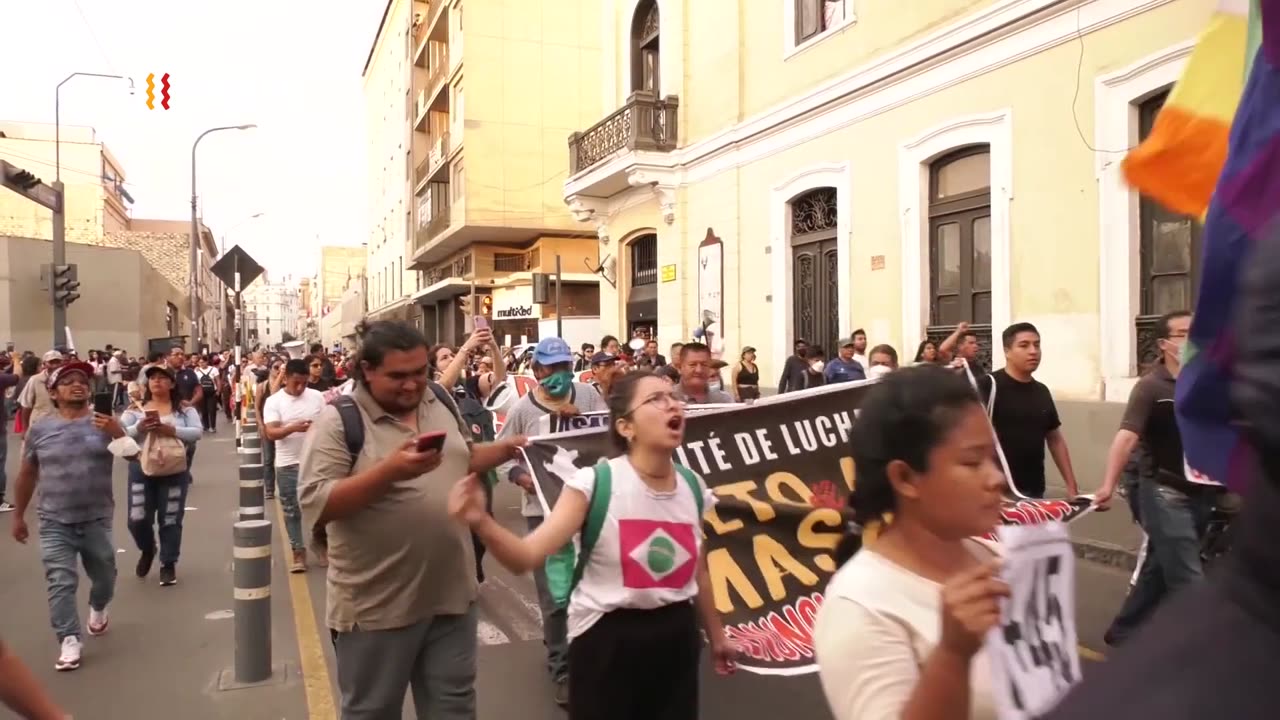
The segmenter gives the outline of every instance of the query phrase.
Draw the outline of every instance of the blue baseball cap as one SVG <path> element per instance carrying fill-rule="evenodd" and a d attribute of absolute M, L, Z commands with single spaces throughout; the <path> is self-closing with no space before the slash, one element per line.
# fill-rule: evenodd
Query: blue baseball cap
<path fill-rule="evenodd" d="M 571 349 L 563 339 L 556 337 L 548 337 L 539 341 L 534 352 L 534 360 L 538 365 L 547 366 L 563 363 L 571 363 L 574 359 Z"/>

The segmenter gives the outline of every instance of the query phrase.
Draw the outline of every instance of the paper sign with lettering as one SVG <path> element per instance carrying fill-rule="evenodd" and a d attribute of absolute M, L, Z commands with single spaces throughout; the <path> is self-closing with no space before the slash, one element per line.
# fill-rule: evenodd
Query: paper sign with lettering
<path fill-rule="evenodd" d="M 999 527 L 997 534 L 1005 550 L 1005 560 L 1000 575 L 1009 585 L 1011 594 L 1002 604 L 1001 623 L 989 632 L 985 643 L 1000 720 L 1030 720 L 1048 713 L 1081 677 L 1075 620 L 1074 555 L 1066 526 L 1058 521 L 1032 525 Z"/>
<path fill-rule="evenodd" d="M 673 458 L 698 473 L 720 500 L 705 516 L 706 554 L 713 598 L 728 634 L 745 652 L 739 667 L 761 674 L 792 675 L 816 672 L 812 633 L 825 585 L 838 567 L 832 553 L 851 515 L 846 502 L 855 477 L 849 441 L 860 403 L 874 382 L 840 384 L 769 398 L 755 404 L 713 408 L 690 406 L 683 444 Z M 568 433 L 535 438 L 524 452 L 545 510 L 554 507 L 569 475 L 614 454 L 604 428 L 589 428 Z M 1074 519 L 1089 509 L 1089 499 L 1069 500 L 1014 500 L 1004 504 L 1004 523 L 1018 523 Z"/>

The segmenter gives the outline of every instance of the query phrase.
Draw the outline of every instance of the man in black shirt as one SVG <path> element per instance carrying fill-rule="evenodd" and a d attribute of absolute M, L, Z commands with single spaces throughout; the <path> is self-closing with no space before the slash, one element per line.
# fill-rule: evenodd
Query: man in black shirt
<path fill-rule="evenodd" d="M 978 380 L 979 390 L 987 405 L 998 440 L 1009 466 L 1011 485 L 1027 497 L 1042 498 L 1045 492 L 1044 458 L 1046 445 L 1064 480 L 1069 497 L 1078 495 L 1078 488 L 1065 438 L 1060 429 L 1061 423 L 1051 393 L 1045 385 L 1031 377 L 1040 364 L 1041 352 L 1040 335 L 1034 325 L 1025 322 L 1012 324 L 1001 334 L 1006 361 L 1005 367 Z"/>
<path fill-rule="evenodd" d="M 168 364 L 175 377 L 175 390 L 184 407 L 200 407 L 204 396 L 199 377 L 193 368 L 189 367 L 186 361 L 186 355 L 181 347 L 175 346 L 170 351 L 168 358 Z M 186 444 L 187 463 L 188 469 L 192 468 L 196 445 L 195 443 Z M 193 478 L 188 482 L 195 482 Z"/>
<path fill-rule="evenodd" d="M 807 381 L 809 370 L 809 363 L 806 359 L 808 348 L 807 342 L 802 339 L 797 339 L 794 344 L 794 354 L 786 359 L 777 390 L 779 394 L 808 387 Z"/>
<path fill-rule="evenodd" d="M 1104 482 L 1094 501 L 1104 508 L 1112 499 L 1126 458 L 1136 447 L 1139 451 L 1140 467 L 1137 497 L 1129 498 L 1139 506 L 1137 514 L 1148 537 L 1148 551 L 1134 588 L 1106 635 L 1109 644 L 1119 644 L 1147 618 L 1164 597 L 1203 578 L 1200 544 L 1220 488 L 1191 482 L 1185 473 L 1182 444 L 1174 407 L 1175 381 L 1180 369 L 1180 352 L 1191 327 L 1191 313 L 1183 311 L 1164 314 L 1156 323 L 1157 345 L 1161 354 L 1159 362 L 1139 380 L 1131 392 L 1120 427 L 1110 448 Z"/>

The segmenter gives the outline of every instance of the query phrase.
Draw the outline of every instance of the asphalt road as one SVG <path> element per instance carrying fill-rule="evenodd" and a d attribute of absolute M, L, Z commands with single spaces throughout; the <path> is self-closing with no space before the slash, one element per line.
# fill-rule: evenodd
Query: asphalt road
<path fill-rule="evenodd" d="M 284 546 L 278 532 L 273 583 L 273 648 L 278 677 L 265 687 L 221 690 L 218 682 L 233 660 L 230 536 L 237 498 L 234 470 L 237 460 L 229 428 L 202 441 L 195 465 L 196 482 L 189 497 L 179 585 L 160 589 L 153 577 L 144 582 L 132 577 L 137 554 L 124 526 L 124 467 L 117 465 L 117 517 L 115 534 L 120 572 L 110 634 L 88 640 L 83 668 L 71 674 L 52 670 L 57 649 L 49 627 L 43 577 L 36 545 L 21 546 L 10 539 L 8 515 L 0 516 L 0 608 L 4 608 L 0 634 L 33 668 L 37 675 L 78 718 L 167 718 L 179 715 L 190 720 L 244 718 L 335 719 L 336 692 L 331 649 L 324 626 L 324 578 L 319 569 L 297 577 L 284 573 Z M 478 685 L 481 719 L 518 717 L 522 720 L 561 720 L 567 716 L 552 702 L 552 688 L 546 674 L 540 617 L 531 578 L 512 576 L 495 563 L 487 562 L 488 578 L 481 591 L 480 666 Z M 722 678 L 704 669 L 702 718 L 707 720 L 791 717 L 821 720 L 829 717 L 815 676 L 771 677 L 742 673 Z M 1109 566 L 1078 562 L 1076 612 L 1082 653 L 1087 662 L 1098 662 L 1102 633 L 1123 596 L 1128 575 Z M 511 529 L 523 529 L 517 489 L 503 484 L 495 497 L 495 513 Z M 18 442 L 9 438 L 9 478 L 16 478 Z M 405 718 L 412 718 L 412 701 L 406 698 Z M 81 606 L 87 604 L 87 587 L 81 586 Z M 269 517 L 276 518 L 274 503 L 269 503 Z"/>

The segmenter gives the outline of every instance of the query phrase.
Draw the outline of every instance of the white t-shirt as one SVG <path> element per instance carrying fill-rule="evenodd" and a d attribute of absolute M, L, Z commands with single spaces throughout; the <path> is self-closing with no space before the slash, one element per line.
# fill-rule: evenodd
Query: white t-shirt
<path fill-rule="evenodd" d="M 920 668 L 940 640 L 941 621 L 940 610 L 941 585 L 907 570 L 871 549 L 863 549 L 837 571 L 830 581 L 815 624 L 814 641 L 821 682 L 835 720 L 898 720 L 920 677 Z M 996 720 L 996 711 L 986 653 L 980 650 L 971 663 L 971 720 Z M 996 545 L 974 539 L 974 553 L 986 560 L 999 552 Z"/>
<path fill-rule="evenodd" d="M 300 395 L 294 396 L 283 389 L 267 398 L 263 406 L 263 415 L 266 423 L 279 422 L 286 425 L 296 421 L 316 419 L 326 405 L 323 393 L 305 387 Z M 299 464 L 301 460 L 302 448 L 306 437 L 305 433 L 293 433 L 285 438 L 275 441 L 275 467 L 279 468 Z"/>
<path fill-rule="evenodd" d="M 695 597 L 698 591 L 697 578 L 702 540 L 702 522 L 692 490 L 683 476 L 677 475 L 675 491 L 667 493 L 656 492 L 644 484 L 626 456 L 610 459 L 612 492 L 607 516 L 579 583 L 571 595 L 568 611 L 568 635 L 571 640 L 585 632 L 606 613 L 616 609 L 655 609 Z M 565 484 L 582 492 L 590 499 L 594 489 L 594 468 L 584 468 L 575 473 Z M 714 506 L 717 498 L 698 477 L 703 499 L 704 511 Z"/>

